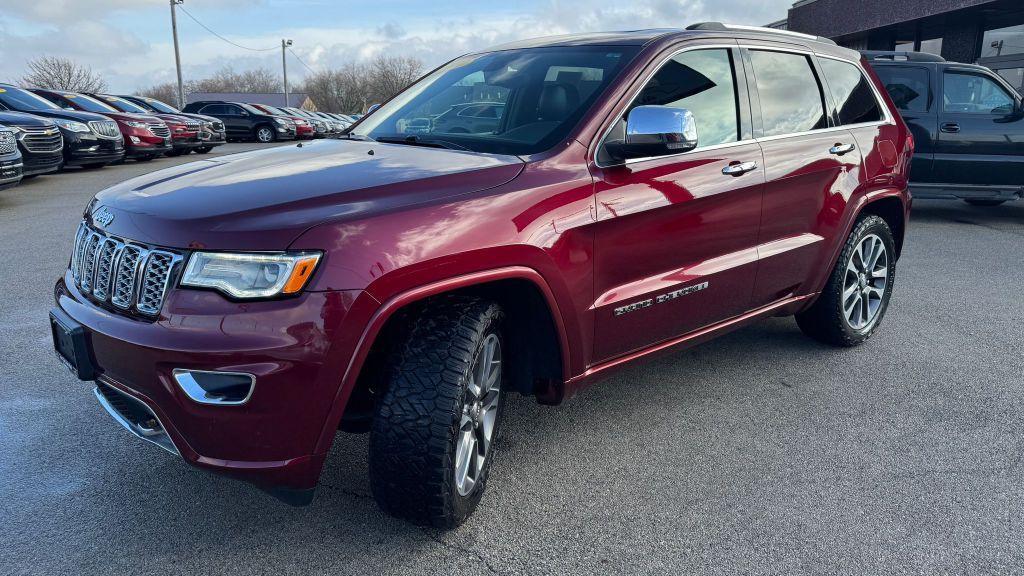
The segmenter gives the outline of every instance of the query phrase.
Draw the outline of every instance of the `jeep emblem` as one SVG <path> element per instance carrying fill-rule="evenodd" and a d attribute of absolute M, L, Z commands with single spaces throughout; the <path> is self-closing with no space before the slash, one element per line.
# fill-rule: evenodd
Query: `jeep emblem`
<path fill-rule="evenodd" d="M 102 207 L 93 213 L 93 221 L 103 227 L 108 226 L 114 219 L 116 216 L 105 207 Z"/>

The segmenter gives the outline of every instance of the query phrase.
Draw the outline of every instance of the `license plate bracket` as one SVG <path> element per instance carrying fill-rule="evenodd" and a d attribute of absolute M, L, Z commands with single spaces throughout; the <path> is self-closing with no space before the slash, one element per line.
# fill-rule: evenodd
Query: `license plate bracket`
<path fill-rule="evenodd" d="M 98 372 L 93 358 L 89 333 L 85 327 L 72 319 L 60 309 L 52 309 L 49 316 L 54 349 L 58 356 L 80 380 L 89 381 L 96 379 Z"/>

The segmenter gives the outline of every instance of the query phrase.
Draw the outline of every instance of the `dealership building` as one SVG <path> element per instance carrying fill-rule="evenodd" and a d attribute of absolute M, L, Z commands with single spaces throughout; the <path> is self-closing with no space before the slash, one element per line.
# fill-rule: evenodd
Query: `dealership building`
<path fill-rule="evenodd" d="M 768 26 L 832 38 L 841 45 L 860 50 L 899 50 L 935 53 L 951 61 L 981 64 L 995 70 L 1020 92 L 1024 92 L 1024 0 L 865 0 L 799 0 L 788 10 L 788 18 Z"/>

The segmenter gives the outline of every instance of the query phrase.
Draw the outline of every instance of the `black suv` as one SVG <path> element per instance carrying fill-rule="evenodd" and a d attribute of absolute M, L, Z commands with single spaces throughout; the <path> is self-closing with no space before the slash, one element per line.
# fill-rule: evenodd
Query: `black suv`
<path fill-rule="evenodd" d="M 296 126 L 294 122 L 286 118 L 265 113 L 245 103 L 214 101 L 198 101 L 186 105 L 182 111 L 189 113 L 196 113 L 214 117 L 219 119 L 225 124 L 227 139 L 247 140 L 251 139 L 260 142 L 272 142 L 276 140 L 290 140 L 296 137 Z"/>
<path fill-rule="evenodd" d="M 46 118 L 19 112 L 0 112 L 0 123 L 11 129 L 16 136 L 17 144 L 22 156 L 23 166 L 23 175 L 25 178 L 57 171 L 63 163 L 63 139 L 60 130 L 54 122 Z"/>
<path fill-rule="evenodd" d="M 14 111 L 25 112 L 52 120 L 60 129 L 64 145 L 64 166 L 82 166 L 86 168 L 98 168 L 124 159 L 125 155 L 124 142 L 116 122 L 100 114 L 63 109 L 48 100 L 30 92 L 9 84 L 0 84 L 0 111 Z"/>
<path fill-rule="evenodd" d="M 983 66 L 949 62 L 938 56 L 922 53 L 868 51 L 863 53 L 879 76 L 912 132 L 916 143 L 912 164 L 910 188 L 915 198 L 959 198 L 973 205 L 989 206 L 1024 197 L 1024 107 L 1021 96 L 1003 78 Z"/>

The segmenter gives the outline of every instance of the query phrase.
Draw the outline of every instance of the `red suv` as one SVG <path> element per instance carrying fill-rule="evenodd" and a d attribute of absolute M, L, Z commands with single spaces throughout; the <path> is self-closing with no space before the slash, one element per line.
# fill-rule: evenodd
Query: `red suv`
<path fill-rule="evenodd" d="M 257 151 L 168 168 L 103 190 L 87 207 L 67 272 L 57 283 L 51 320 L 56 350 L 79 378 L 96 381 L 95 396 L 126 429 L 197 466 L 247 479 L 293 503 L 308 502 L 337 431 L 369 431 L 369 470 L 374 496 L 386 511 L 422 523 L 453 527 L 470 515 L 484 492 L 506 397 L 515 392 L 552 405 L 630 361 L 702 342 L 761 318 L 790 314 L 809 336 L 838 347 L 861 344 L 877 330 L 888 306 L 910 205 L 906 187 L 912 139 L 883 88 L 858 54 L 818 37 L 710 23 L 683 30 L 591 34 L 522 42 L 454 59 L 361 120 L 344 139 Z M 501 119 L 485 131 L 440 132 L 430 119 L 466 101 L 502 103 Z"/>
<path fill-rule="evenodd" d="M 278 116 L 285 117 L 293 121 L 296 126 L 296 139 L 311 139 L 315 137 L 315 129 L 312 123 L 308 119 L 285 112 L 278 108 L 272 106 L 260 104 L 249 104 L 253 107 L 260 111 L 273 116 Z"/>

